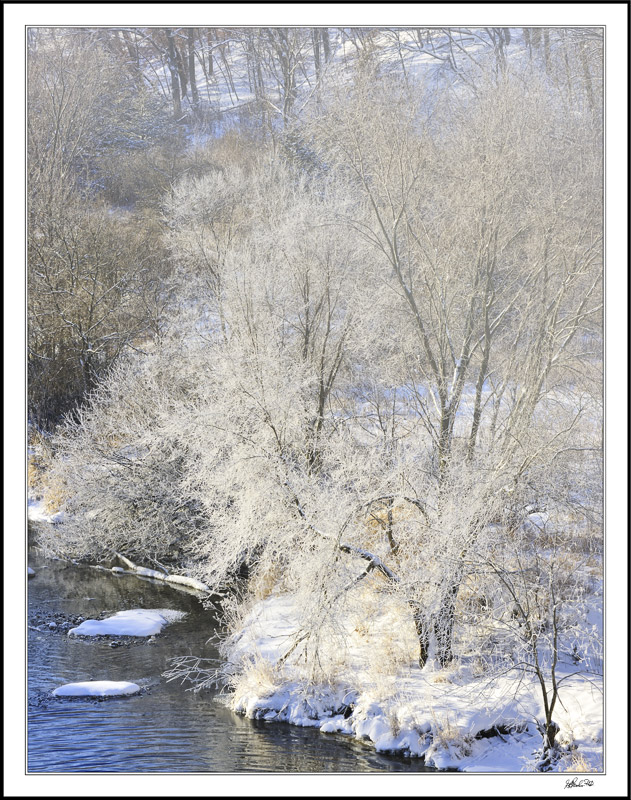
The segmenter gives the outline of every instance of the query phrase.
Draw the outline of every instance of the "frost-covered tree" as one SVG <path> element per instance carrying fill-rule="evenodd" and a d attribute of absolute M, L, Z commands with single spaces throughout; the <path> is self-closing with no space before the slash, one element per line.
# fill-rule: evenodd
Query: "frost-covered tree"
<path fill-rule="evenodd" d="M 600 155 L 591 135 L 583 136 L 580 107 L 568 121 L 555 99 L 535 83 L 526 88 L 507 74 L 501 81 L 458 96 L 427 94 L 415 105 L 403 84 L 389 84 L 385 100 L 369 85 L 359 84 L 354 101 L 314 120 L 313 137 L 323 160 L 345 172 L 363 201 L 357 212 L 343 220 L 373 247 L 376 278 L 390 294 L 393 313 L 408 315 L 415 336 L 406 342 L 406 382 L 427 435 L 431 484 L 420 493 L 432 515 L 431 527 L 453 545 L 452 556 L 442 560 L 441 597 L 419 625 L 422 664 L 433 638 L 441 664 L 450 661 L 455 607 L 465 554 L 489 519 L 487 514 L 451 516 L 467 469 L 476 477 L 481 508 L 493 508 L 492 498 L 513 486 L 550 449 L 558 449 L 566 431 L 559 429 L 535 444 L 525 445 L 536 419 L 536 409 L 553 394 L 566 391 L 594 355 L 589 332 L 600 309 L 601 259 Z"/>
<path fill-rule="evenodd" d="M 102 198 L 115 182 L 111 166 L 128 154 L 142 152 L 165 129 L 159 103 L 128 69 L 125 63 L 96 34 L 73 29 L 43 29 L 38 29 L 29 53 L 27 125 L 28 185 L 28 352 L 29 410 L 31 423 L 49 428 L 86 393 L 125 347 L 136 345 L 156 330 L 166 294 L 162 284 L 167 268 L 156 223 L 149 217 L 132 217 L 128 210 L 109 210 Z"/>
<path fill-rule="evenodd" d="M 174 322 L 170 341 L 181 342 L 182 353 L 168 345 L 149 349 L 148 355 L 114 372 L 86 409 L 69 422 L 60 439 L 59 482 L 68 484 L 69 502 L 77 509 L 93 506 L 100 487 L 75 469 L 76 462 L 95 458 L 117 481 L 121 490 L 112 487 L 102 502 L 112 505 L 112 514 L 103 514 L 113 532 L 123 530 L 115 520 L 125 513 L 126 498 L 135 498 L 154 467 L 154 456 L 164 451 L 137 442 L 178 440 L 188 459 L 178 488 L 207 514 L 207 538 L 197 540 L 198 557 L 222 579 L 273 537 L 265 520 L 271 515 L 295 518 L 302 529 L 305 525 L 293 483 L 321 473 L 324 443 L 336 430 L 331 415 L 336 387 L 343 381 L 347 348 L 355 348 L 361 331 L 356 321 L 356 307 L 361 307 L 362 287 L 360 279 L 362 244 L 325 224 L 330 217 L 330 206 L 346 202 L 334 186 L 321 200 L 313 200 L 302 180 L 285 171 L 274 170 L 251 184 L 247 202 L 252 213 L 238 244 L 220 223 L 223 201 L 242 186 L 239 174 L 224 182 L 209 177 L 194 185 L 187 181 L 171 203 L 187 202 L 174 218 L 180 223 L 170 239 L 180 266 L 192 278 L 191 309 Z M 139 385 L 133 395 L 139 407 L 118 435 L 111 390 L 119 401 L 137 379 Z M 162 400 L 174 415 L 161 417 L 173 432 L 161 431 L 155 415 Z M 165 381 L 155 392 L 144 387 L 145 376 L 156 373 Z M 163 493 L 151 494 L 155 508 L 166 504 Z M 152 514 L 147 514 L 146 540 L 151 541 Z M 111 450 L 104 448 L 103 437 L 114 442 Z M 134 511 L 135 529 L 144 528 Z M 246 215 L 247 207 L 234 212 Z"/>

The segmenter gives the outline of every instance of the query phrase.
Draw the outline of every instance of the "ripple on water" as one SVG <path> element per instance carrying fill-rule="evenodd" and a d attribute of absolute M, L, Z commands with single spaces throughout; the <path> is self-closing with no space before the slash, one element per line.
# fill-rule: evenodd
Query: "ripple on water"
<path fill-rule="evenodd" d="M 344 772 L 425 771 L 421 762 L 382 756 L 361 744 L 282 723 L 266 723 L 237 716 L 206 692 L 194 694 L 175 682 L 167 683 L 161 674 L 172 656 L 189 655 L 218 658 L 217 650 L 206 642 L 215 630 L 213 618 L 194 597 L 165 586 L 128 576 L 123 581 L 109 574 L 52 561 L 47 565 L 33 557 L 28 559 L 39 575 L 29 583 L 29 615 L 74 614 L 89 618 L 105 610 L 113 612 L 133 608 L 170 608 L 189 613 L 183 621 L 167 627 L 154 643 L 144 642 L 110 649 L 108 642 L 77 640 L 55 631 L 29 631 L 28 664 L 29 677 L 28 766 L 30 772 Z M 55 687 L 78 680 L 127 680 L 140 684 L 144 691 L 141 695 L 109 699 L 51 697 Z"/>

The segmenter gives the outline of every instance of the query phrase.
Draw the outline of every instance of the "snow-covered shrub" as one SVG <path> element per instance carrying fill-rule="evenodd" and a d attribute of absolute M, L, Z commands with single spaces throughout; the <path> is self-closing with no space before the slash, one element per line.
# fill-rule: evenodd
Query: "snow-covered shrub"
<path fill-rule="evenodd" d="M 66 496 L 62 509 L 67 512 L 62 533 L 57 532 L 50 544 L 58 553 L 70 557 L 99 559 L 110 556 L 117 550 L 143 558 L 167 558 L 180 563 L 189 556 L 192 538 L 204 521 L 196 500 L 183 492 L 184 479 L 193 468 L 170 415 L 178 397 L 191 397 L 193 375 L 181 375 L 180 368 L 186 356 L 186 345 L 180 342 L 170 341 L 141 359 L 130 359 L 117 365 L 109 374 L 108 381 L 93 393 L 88 403 L 68 419 L 55 438 L 56 458 L 49 474 L 50 484 L 63 483 Z"/>

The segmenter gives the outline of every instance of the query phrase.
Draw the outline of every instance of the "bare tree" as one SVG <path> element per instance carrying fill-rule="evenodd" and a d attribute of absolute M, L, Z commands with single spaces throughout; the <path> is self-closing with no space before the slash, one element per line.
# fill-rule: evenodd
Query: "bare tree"
<path fill-rule="evenodd" d="M 199 104 L 199 95 L 197 87 L 196 76 L 195 47 L 195 43 L 196 29 L 188 27 L 187 32 L 188 69 L 189 82 L 191 89 L 191 101 L 194 109 L 197 109 Z"/>
<path fill-rule="evenodd" d="M 159 325 L 156 313 L 162 292 L 157 285 L 166 272 L 156 227 L 148 219 L 132 220 L 128 211 L 109 213 L 97 197 L 111 185 L 113 177 L 108 167 L 113 156 L 141 152 L 162 127 L 160 118 L 124 64 L 92 35 L 77 37 L 73 31 L 40 30 L 44 42 L 29 58 L 28 151 L 28 245 L 29 395 L 32 421 L 48 428 L 85 393 L 125 347 L 132 346 Z M 131 122 L 120 108 L 139 109 Z M 150 286 L 155 300 L 149 300 Z"/>

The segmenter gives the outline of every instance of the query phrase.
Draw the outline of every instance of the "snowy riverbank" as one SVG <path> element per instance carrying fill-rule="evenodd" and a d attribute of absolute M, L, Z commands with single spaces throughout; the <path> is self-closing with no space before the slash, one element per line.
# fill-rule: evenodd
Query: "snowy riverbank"
<path fill-rule="evenodd" d="M 28 497 L 27 518 L 29 522 L 51 523 L 55 524 L 63 522 L 64 518 L 64 511 L 59 511 L 51 514 L 46 511 L 44 501 L 40 498 Z"/>
<path fill-rule="evenodd" d="M 541 691 L 535 678 L 515 670 L 500 674 L 477 673 L 475 662 L 465 660 L 443 671 L 429 664 L 421 671 L 408 656 L 413 643 L 394 618 L 377 620 L 374 628 L 390 632 L 389 648 L 400 648 L 401 662 L 396 675 L 378 668 L 377 641 L 360 629 L 351 630 L 347 649 L 343 652 L 325 654 L 325 658 L 337 657 L 340 669 L 334 677 L 319 681 L 298 665 L 282 658 L 297 640 L 300 627 L 290 594 L 258 602 L 243 623 L 242 632 L 230 642 L 229 659 L 242 670 L 231 700 L 232 709 L 249 717 L 288 722 L 295 725 L 317 727 L 325 734 L 345 734 L 371 743 L 379 751 L 422 757 L 429 766 L 471 772 L 532 772 L 540 754 L 542 739 L 536 724 L 543 719 Z M 602 769 L 603 704 L 602 679 L 576 674 L 568 666 L 559 705 L 553 716 L 560 727 L 557 739 L 562 755 L 553 768 L 559 771 L 598 771 Z"/>

